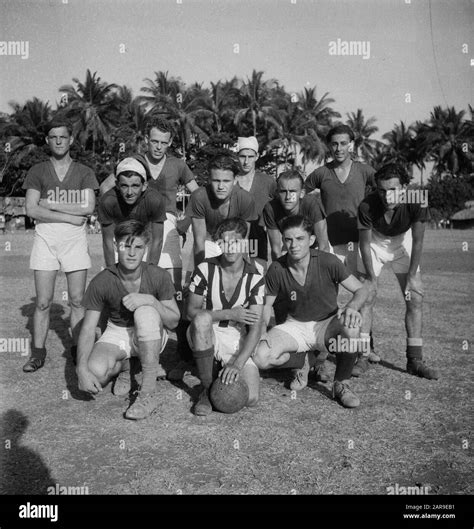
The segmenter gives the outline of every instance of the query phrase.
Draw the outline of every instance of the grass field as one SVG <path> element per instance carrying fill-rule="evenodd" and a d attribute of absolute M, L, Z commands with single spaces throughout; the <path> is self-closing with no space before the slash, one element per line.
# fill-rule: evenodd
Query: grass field
<path fill-rule="evenodd" d="M 159 382 L 160 409 L 149 419 L 141 422 L 126 421 L 122 416 L 128 401 L 112 396 L 109 386 L 97 400 L 89 399 L 77 390 L 75 373 L 67 352 L 70 345 L 67 327 L 69 310 L 63 296 L 66 286 L 64 273 L 59 274 L 47 346 L 48 358 L 45 367 L 34 374 L 24 374 L 21 369 L 25 359 L 20 352 L 3 352 L 0 357 L 2 447 L 0 451 L 1 493 L 45 494 L 48 486 L 86 487 L 89 494 L 385 494 L 389 486 L 427 486 L 430 494 L 472 494 L 472 382 L 474 372 L 471 359 L 473 338 L 474 231 L 427 231 L 422 263 L 426 294 L 424 326 L 425 358 L 442 373 L 440 381 L 428 381 L 409 376 L 405 370 L 404 303 L 394 276 L 386 269 L 382 275 L 374 325 L 376 347 L 384 361 L 352 384 L 363 403 L 357 410 L 345 410 L 329 398 L 330 386 L 314 383 L 294 396 L 285 386 L 289 372 L 277 371 L 262 373 L 260 405 L 231 416 L 215 413 L 206 419 L 193 416 L 190 411 L 198 380 L 190 376 L 181 384 Z M 29 338 L 34 307 L 34 282 L 28 265 L 33 233 L 0 236 L 1 267 L 0 338 Z M 89 236 L 94 265 L 88 279 L 98 272 L 102 263 L 100 234 Z M 170 340 L 162 361 L 167 369 L 175 363 L 175 340 Z"/>

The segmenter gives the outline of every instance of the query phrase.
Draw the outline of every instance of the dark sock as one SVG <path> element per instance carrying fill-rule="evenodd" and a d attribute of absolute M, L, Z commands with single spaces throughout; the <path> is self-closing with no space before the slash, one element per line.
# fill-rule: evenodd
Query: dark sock
<path fill-rule="evenodd" d="M 74 365 L 78 364 L 77 363 L 77 346 L 75 345 L 74 344 L 71 348 L 71 355 Z"/>
<path fill-rule="evenodd" d="M 180 320 L 176 329 L 177 343 L 177 349 L 180 359 L 189 363 L 193 363 L 193 352 L 189 346 L 186 334 L 188 328 L 191 322 L 181 319 Z"/>
<path fill-rule="evenodd" d="M 213 346 L 207 349 L 193 352 L 194 357 L 196 364 L 199 377 L 204 388 L 208 389 L 211 385 L 213 381 L 214 353 L 214 348 Z"/>
<path fill-rule="evenodd" d="M 336 353 L 336 369 L 335 373 L 334 380 L 341 381 L 347 380 L 351 378 L 353 368 L 357 358 L 357 354 L 346 352 L 342 352 L 340 353 Z"/>
<path fill-rule="evenodd" d="M 288 361 L 278 367 L 279 369 L 282 368 L 300 369 L 303 367 L 307 353 L 307 352 L 299 352 L 295 353 L 291 353 Z"/>
<path fill-rule="evenodd" d="M 373 351 L 374 351 L 374 342 L 372 330 L 370 332 L 370 350 Z"/>
<path fill-rule="evenodd" d="M 419 346 L 407 345 L 407 349 L 406 353 L 408 361 L 421 361 L 422 359 L 422 346 Z"/>
<path fill-rule="evenodd" d="M 31 358 L 39 359 L 40 360 L 44 362 L 45 361 L 46 353 L 46 349 L 45 347 L 41 348 L 38 348 L 34 346 L 32 348 L 31 354 Z"/>

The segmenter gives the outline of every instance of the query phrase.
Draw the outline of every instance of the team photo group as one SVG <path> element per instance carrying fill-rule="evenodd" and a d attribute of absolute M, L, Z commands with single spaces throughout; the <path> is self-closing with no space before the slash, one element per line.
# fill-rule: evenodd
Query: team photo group
<path fill-rule="evenodd" d="M 30 354 L 22 368 L 27 377 L 48 366 L 47 339 L 57 274 L 61 269 L 66 276 L 72 343 L 69 353 L 74 362 L 79 390 L 96 397 L 110 385 L 113 395 L 130 396 L 123 416 L 128 420 L 148 419 L 161 405 L 155 389 L 164 380 L 180 381 L 189 371 L 199 378 L 201 386 L 191 412 L 204 417 L 215 411 L 233 413 L 245 407 L 258 407 L 261 376 L 265 369 L 287 369 L 289 374 L 288 383 L 292 393 L 305 389 L 310 379 L 330 386 L 334 405 L 352 409 L 364 405 L 364 396 L 351 389 L 351 377 L 361 377 L 382 358 L 377 352 L 378 328 L 372 325 L 373 309 L 377 307 L 378 279 L 385 265 L 394 272 L 405 306 L 406 350 L 406 375 L 437 381 L 438 371 L 423 360 L 422 314 L 424 290 L 420 268 L 428 209 L 419 196 L 406 191 L 410 178 L 403 166 L 392 162 L 375 171 L 370 165 L 354 160 L 354 132 L 347 124 L 335 124 L 326 135 L 327 161 L 305 177 L 295 168 L 284 168 L 275 177 L 256 169 L 260 149 L 256 136 L 239 137 L 235 146 L 210 158 L 206 184 L 200 187 L 187 163 L 168 152 L 173 142 L 173 127 L 164 118 L 151 116 L 146 123 L 143 151 L 120 159 L 113 173 L 99 184 L 93 170 L 71 158 L 70 150 L 75 140 L 71 124 L 59 114 L 43 129 L 51 158 L 30 168 L 24 182 L 27 215 L 35 220 L 35 233 L 30 259 L 36 294 Z M 87 276 L 91 263 L 88 246 L 87 222 L 96 212 L 100 223 L 103 251 L 102 270 L 94 277 Z M 176 332 L 178 363 L 166 372 L 160 360 L 171 332 Z M 189 196 L 184 215 L 179 214 L 176 198 L 180 188 Z M 189 262 L 184 262 L 182 248 L 187 234 L 193 239 Z M 133 371 L 139 371 L 139 388 L 132 392 Z M 333 378 L 328 372 L 328 362 L 336 364 Z"/>

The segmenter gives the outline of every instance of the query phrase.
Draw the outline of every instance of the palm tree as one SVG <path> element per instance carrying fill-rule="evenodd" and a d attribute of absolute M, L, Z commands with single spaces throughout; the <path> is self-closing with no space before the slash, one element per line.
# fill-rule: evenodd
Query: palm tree
<path fill-rule="evenodd" d="M 166 116 L 173 124 L 180 142 L 181 154 L 184 160 L 186 157 L 187 151 L 189 146 L 194 144 L 199 140 L 207 140 L 208 134 L 198 125 L 198 118 L 203 116 L 206 111 L 201 108 L 198 103 L 202 95 L 196 86 L 184 91 L 184 97 L 179 103 L 175 104 L 170 103 L 165 106 Z"/>
<path fill-rule="evenodd" d="M 230 124 L 233 120 L 235 113 L 235 107 L 238 101 L 239 91 L 237 85 L 237 78 L 235 77 L 229 81 L 223 82 L 219 81 L 216 83 L 211 82 L 211 88 L 203 91 L 202 95 L 196 102 L 204 112 L 199 117 L 210 120 L 210 128 L 209 132 L 222 133 L 225 126 Z"/>
<path fill-rule="evenodd" d="M 63 113 L 73 121 L 74 133 L 85 149 L 91 146 L 94 154 L 97 146 L 104 148 L 110 141 L 110 134 L 119 121 L 120 111 L 117 96 L 118 85 L 105 83 L 97 76 L 97 72 L 91 73 L 89 68 L 86 73 L 86 79 L 83 84 L 76 78 L 72 78 L 76 86 L 68 85 L 61 86 L 59 91 L 66 95 L 66 103 Z"/>
<path fill-rule="evenodd" d="M 326 151 L 326 147 L 323 140 L 319 137 L 315 128 L 315 120 L 302 110 L 302 106 L 297 102 L 293 102 L 288 95 L 285 99 L 286 105 L 282 108 L 278 109 L 278 118 L 279 127 L 277 130 L 278 138 L 272 140 L 269 145 L 272 148 L 278 148 L 282 150 L 283 156 L 282 162 L 287 166 L 290 156 L 294 167 L 296 161 L 295 153 L 299 150 L 302 156 L 301 160 L 303 164 L 309 160 L 319 159 L 324 157 Z"/>
<path fill-rule="evenodd" d="M 410 125 L 408 128 L 402 120 L 399 125 L 395 124 L 392 130 L 386 133 L 381 137 L 388 142 L 387 147 L 384 152 L 383 161 L 385 163 L 397 163 L 401 165 L 411 174 L 416 155 L 416 149 L 413 129 Z"/>
<path fill-rule="evenodd" d="M 464 118 L 466 111 L 457 112 L 454 107 L 443 109 L 437 105 L 433 110 L 427 123 L 420 125 L 418 146 L 425 150 L 435 162 L 435 169 L 439 175 L 447 171 L 453 175 L 468 174 L 473 171 L 474 156 L 472 150 L 472 146 L 474 139 L 474 122 Z"/>
<path fill-rule="evenodd" d="M 244 133 L 246 122 L 250 124 L 250 129 L 253 135 L 257 137 L 258 124 L 266 128 L 270 125 L 278 128 L 278 119 L 277 114 L 271 100 L 270 89 L 277 83 L 273 80 L 263 81 L 262 79 L 264 72 L 253 70 L 250 78 L 240 86 L 240 107 L 235 114 L 234 123 L 239 129 L 239 133 Z"/>
<path fill-rule="evenodd" d="M 116 159 L 129 153 L 140 152 L 143 142 L 147 116 L 142 104 L 137 96 L 134 98 L 131 89 L 126 86 L 120 86 L 117 91 L 117 101 L 120 111 L 120 116 L 118 125 L 111 134 L 111 148 L 112 154 Z"/>
<path fill-rule="evenodd" d="M 9 103 L 14 112 L 8 117 L 4 116 L 1 125 L 1 132 L 4 139 L 4 150 L 7 154 L 5 162 L 0 174 L 0 182 L 2 181 L 7 169 L 11 165 L 18 168 L 24 158 L 45 145 L 44 125 L 51 119 L 52 113 L 51 106 L 35 97 L 31 100 L 26 102 L 23 106 L 15 102 Z M 8 143 L 8 149 L 5 147 Z"/>
<path fill-rule="evenodd" d="M 320 139 L 324 141 L 327 133 L 331 127 L 334 118 L 339 118 L 342 116 L 338 112 L 332 109 L 330 105 L 336 101 L 334 99 L 327 97 L 330 94 L 327 92 L 318 100 L 316 96 L 316 87 L 308 88 L 305 87 L 303 92 L 300 93 L 298 100 L 303 114 L 312 124 L 311 128 L 316 132 Z"/>
<path fill-rule="evenodd" d="M 146 95 L 139 96 L 139 100 L 144 106 L 148 115 L 160 115 L 171 122 L 174 126 L 175 132 L 180 144 L 181 155 L 185 160 L 189 146 L 195 143 L 197 139 L 206 139 L 208 135 L 199 124 L 199 118 L 210 117 L 210 112 L 199 105 L 205 96 L 205 92 L 200 84 L 196 83 L 187 89 L 179 78 L 168 77 L 168 72 L 155 72 L 155 81 L 146 78 L 148 85 L 141 89 Z"/>
<path fill-rule="evenodd" d="M 379 142 L 373 139 L 369 139 L 372 134 L 376 133 L 379 129 L 375 126 L 376 118 L 372 117 L 365 121 L 362 109 L 357 109 L 357 113 L 348 113 L 346 124 L 353 130 L 355 137 L 354 143 L 356 158 L 365 162 L 369 162 L 374 152 L 375 147 Z"/>
<path fill-rule="evenodd" d="M 140 95 L 139 100 L 144 106 L 147 112 L 157 114 L 162 113 L 166 114 L 166 107 L 174 105 L 182 98 L 185 87 L 180 78 L 169 77 L 167 72 L 159 71 L 155 73 L 155 80 L 147 78 L 143 81 L 148 84 L 140 89 L 146 95 Z"/>

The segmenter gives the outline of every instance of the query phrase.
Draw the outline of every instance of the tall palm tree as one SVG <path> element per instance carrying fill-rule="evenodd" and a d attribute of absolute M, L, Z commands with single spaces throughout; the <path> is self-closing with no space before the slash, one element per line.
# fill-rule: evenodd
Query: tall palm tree
<path fill-rule="evenodd" d="M 229 81 L 223 82 L 219 81 L 216 83 L 211 82 L 211 88 L 202 92 L 202 96 L 195 102 L 200 106 L 203 111 L 202 117 L 210 119 L 210 128 L 209 132 L 214 132 L 219 134 L 223 132 L 225 125 L 229 125 L 233 120 L 235 113 L 235 107 L 238 101 L 239 91 L 237 85 L 237 78 L 235 77 Z"/>
<path fill-rule="evenodd" d="M 265 127 L 272 125 L 278 128 L 278 117 L 270 96 L 270 89 L 277 83 L 273 80 L 262 81 L 264 72 L 253 70 L 250 78 L 240 86 L 240 107 L 235 114 L 234 123 L 242 133 L 245 129 L 245 123 L 250 124 L 250 129 L 253 135 L 257 137 L 258 125 Z"/>
<path fill-rule="evenodd" d="M 155 114 L 162 113 L 166 113 L 166 107 L 174 105 L 182 98 L 185 88 L 180 78 L 176 78 L 168 75 L 168 72 L 159 71 L 155 73 L 155 77 L 153 80 L 148 78 L 145 79 L 146 86 L 141 88 L 142 95 L 139 96 L 139 100 L 145 107 L 147 111 Z"/>
<path fill-rule="evenodd" d="M 44 102 L 35 97 L 23 105 L 13 102 L 9 103 L 13 111 L 9 117 L 2 120 L 1 129 L 1 134 L 4 139 L 3 144 L 3 151 L 7 154 L 5 162 L 0 173 L 0 182 L 2 181 L 8 167 L 11 165 L 18 167 L 24 158 L 45 145 L 44 127 L 52 116 L 52 110 L 48 102 Z M 8 149 L 5 147 L 8 143 Z"/>
<path fill-rule="evenodd" d="M 91 147 L 94 154 L 97 146 L 103 148 L 110 142 L 110 134 L 119 121 L 120 111 L 117 99 L 117 85 L 104 82 L 97 76 L 97 72 L 91 73 L 89 68 L 86 73 L 86 78 L 84 84 L 76 78 L 72 78 L 76 86 L 68 85 L 61 86 L 59 91 L 66 95 L 66 104 L 63 111 L 65 115 L 73 121 L 74 133 L 84 148 Z"/>
<path fill-rule="evenodd" d="M 200 84 L 196 83 L 188 88 L 183 84 L 179 78 L 169 77 L 167 72 L 155 72 L 155 80 L 145 79 L 148 85 L 141 89 L 144 95 L 139 96 L 139 100 L 144 106 L 148 115 L 158 115 L 170 121 L 173 125 L 180 144 L 181 156 L 185 159 L 190 145 L 194 144 L 198 138 L 205 139 L 208 135 L 199 124 L 199 118 L 207 117 L 211 114 L 201 107 L 200 103 L 205 96 L 205 92 Z"/>
<path fill-rule="evenodd" d="M 117 100 L 120 111 L 120 118 L 117 126 L 111 134 L 111 151 L 118 156 L 131 152 L 140 152 L 143 142 L 147 116 L 143 106 L 138 97 L 134 98 L 131 89 L 126 86 L 120 86 L 117 91 Z"/>
<path fill-rule="evenodd" d="M 277 147 L 282 151 L 282 161 L 286 166 L 291 156 L 293 167 L 296 161 L 295 154 L 299 148 L 302 158 L 302 163 L 319 158 L 323 158 L 326 152 L 326 147 L 323 140 L 317 134 L 315 120 L 303 110 L 301 105 L 297 102 L 293 102 L 287 94 L 286 101 L 286 105 L 278 109 L 279 123 L 279 127 L 277 130 L 278 137 L 270 142 L 269 146 L 272 148 Z"/>
<path fill-rule="evenodd" d="M 377 126 L 375 126 L 376 118 L 372 117 L 366 121 L 364 117 L 362 109 L 357 109 L 356 113 L 348 113 L 346 124 L 353 130 L 355 137 L 354 143 L 356 158 L 365 162 L 369 162 L 376 146 L 379 142 L 376 140 L 370 138 L 370 136 L 379 130 Z"/>
<path fill-rule="evenodd" d="M 166 116 L 173 124 L 180 143 L 181 156 L 186 159 L 187 152 L 188 148 L 199 140 L 207 140 L 208 134 L 198 125 L 198 118 L 203 116 L 206 111 L 199 106 L 199 101 L 202 97 L 202 90 L 195 86 L 184 91 L 183 99 L 176 104 L 168 103 L 164 108 Z"/>
<path fill-rule="evenodd" d="M 318 100 L 316 96 L 316 87 L 306 88 L 299 95 L 298 100 L 303 114 L 312 124 L 311 128 L 317 133 L 320 139 L 324 141 L 326 135 L 333 123 L 334 118 L 339 118 L 342 116 L 330 106 L 336 101 L 328 96 L 330 94 L 327 92 Z"/>
<path fill-rule="evenodd" d="M 392 130 L 386 133 L 382 136 L 387 142 L 387 147 L 384 152 L 383 163 L 397 163 L 401 165 L 412 175 L 413 164 L 415 163 L 415 154 L 416 150 L 413 130 L 411 126 L 407 126 L 402 120 L 399 125 L 395 124 Z"/>
<path fill-rule="evenodd" d="M 447 171 L 453 175 L 467 174 L 473 171 L 473 164 L 474 158 L 472 145 L 474 141 L 474 122 L 465 118 L 466 111 L 457 112 L 453 106 L 443 109 L 437 105 L 431 113 L 428 122 L 420 126 L 419 133 L 419 146 L 426 150 L 435 162 L 435 170 L 440 174 Z"/>

